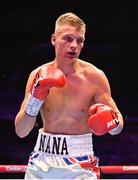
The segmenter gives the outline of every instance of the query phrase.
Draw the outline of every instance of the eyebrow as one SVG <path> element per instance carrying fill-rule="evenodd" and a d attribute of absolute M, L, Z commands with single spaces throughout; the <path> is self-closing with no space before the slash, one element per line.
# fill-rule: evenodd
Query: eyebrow
<path fill-rule="evenodd" d="M 72 37 L 76 39 L 81 39 L 85 40 L 86 39 L 82 36 L 78 36 L 80 35 L 76 36 L 71 34 L 66 34 L 62 36 L 64 37 L 68 36 Z"/>

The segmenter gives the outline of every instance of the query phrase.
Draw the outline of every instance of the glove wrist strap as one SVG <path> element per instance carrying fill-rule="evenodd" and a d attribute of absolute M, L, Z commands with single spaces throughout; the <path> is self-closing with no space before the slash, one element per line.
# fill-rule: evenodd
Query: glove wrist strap
<path fill-rule="evenodd" d="M 28 100 L 26 105 L 25 108 L 25 113 L 30 116 L 34 117 L 38 115 L 40 108 L 42 105 L 44 101 L 42 100 L 40 100 L 30 94 L 29 95 Z"/>
<path fill-rule="evenodd" d="M 122 128 L 121 128 L 119 123 L 118 122 L 118 126 L 113 129 L 109 131 L 109 134 L 114 135 L 115 134 L 119 134 L 117 133 L 121 132 Z"/>

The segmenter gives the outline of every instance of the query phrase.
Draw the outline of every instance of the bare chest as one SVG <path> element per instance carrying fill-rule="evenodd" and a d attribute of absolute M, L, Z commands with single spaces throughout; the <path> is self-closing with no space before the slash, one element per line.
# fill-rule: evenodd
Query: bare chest
<path fill-rule="evenodd" d="M 52 88 L 47 98 L 43 107 L 42 115 L 45 129 L 50 132 L 58 132 L 67 133 L 67 134 L 72 132 L 72 134 L 77 133 L 84 133 L 88 132 L 87 121 L 86 121 L 88 117 L 88 108 L 93 96 L 95 87 L 89 82 L 85 76 L 78 76 L 80 77 L 75 77 L 66 79 L 66 83 L 64 87 L 62 88 Z M 78 126 L 78 122 L 79 120 L 79 124 Z"/>
<path fill-rule="evenodd" d="M 84 76 L 80 76 L 78 77 L 74 77 L 68 78 L 67 77 L 65 86 L 62 88 L 53 88 L 50 92 L 47 101 L 47 106 L 55 108 L 57 108 L 57 103 L 59 108 L 65 108 L 69 111 L 77 110 L 87 108 L 87 107 L 92 99 L 94 92 L 95 87 L 91 85 L 91 84 L 88 79 Z"/>

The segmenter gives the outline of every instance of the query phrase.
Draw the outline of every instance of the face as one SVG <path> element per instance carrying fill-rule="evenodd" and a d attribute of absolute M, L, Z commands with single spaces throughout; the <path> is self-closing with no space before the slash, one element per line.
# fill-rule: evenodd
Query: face
<path fill-rule="evenodd" d="M 77 29 L 76 31 L 76 27 L 68 25 L 64 25 L 59 27 L 55 34 L 53 34 L 51 39 L 52 43 L 55 47 L 56 59 L 61 60 L 59 61 L 71 62 L 75 61 L 79 56 L 84 44 L 85 36 L 85 30 L 83 29 L 78 31 Z"/>

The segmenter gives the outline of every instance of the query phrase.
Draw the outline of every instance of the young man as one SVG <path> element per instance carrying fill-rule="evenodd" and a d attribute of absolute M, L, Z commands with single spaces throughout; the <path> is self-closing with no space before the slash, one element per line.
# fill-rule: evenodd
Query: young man
<path fill-rule="evenodd" d="M 20 109 L 15 119 L 15 129 L 18 136 L 22 138 L 28 135 L 35 125 L 37 115 L 40 112 L 42 118 L 43 126 L 39 131 L 36 145 L 29 159 L 28 166 L 25 176 L 26 179 L 54 179 L 79 179 L 83 178 L 90 179 L 96 179 L 96 174 L 93 168 L 84 169 L 85 162 L 96 167 L 96 159 L 93 152 L 92 133 L 94 133 L 99 136 L 108 133 L 115 135 L 121 132 L 123 128 L 123 118 L 114 101 L 111 96 L 110 87 L 104 72 L 93 65 L 78 58 L 84 45 L 86 26 L 83 20 L 73 13 L 69 12 L 62 15 L 56 20 L 54 33 L 51 37 L 51 42 L 55 48 L 55 59 L 51 62 L 42 65 L 30 73 L 26 87 L 25 96 Z"/>

